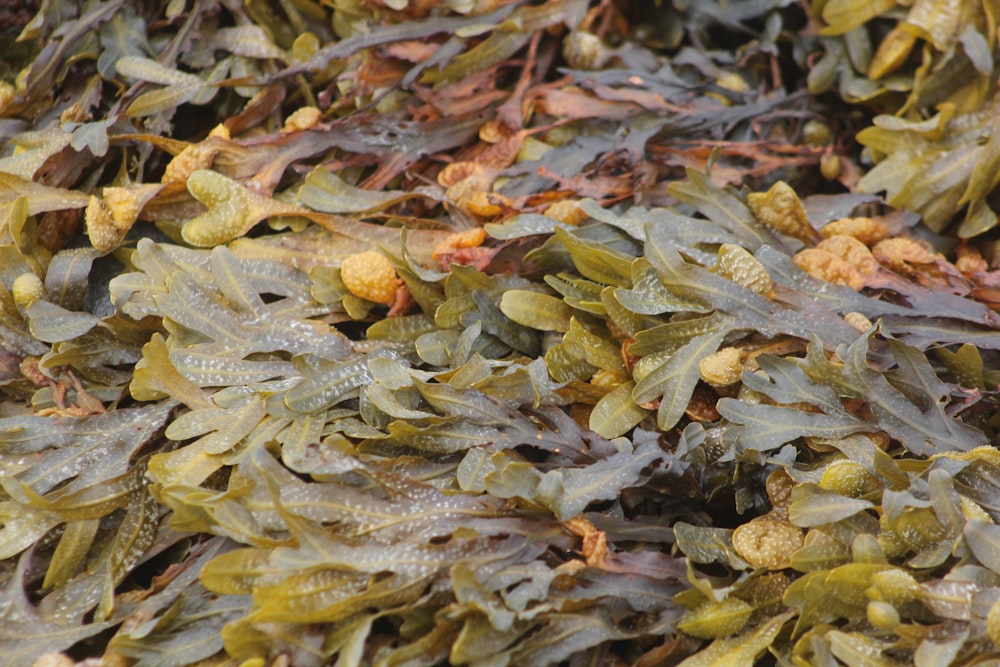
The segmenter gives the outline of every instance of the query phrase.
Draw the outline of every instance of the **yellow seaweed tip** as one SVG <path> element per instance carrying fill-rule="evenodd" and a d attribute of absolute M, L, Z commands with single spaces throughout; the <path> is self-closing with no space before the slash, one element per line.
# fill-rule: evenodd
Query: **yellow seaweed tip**
<path fill-rule="evenodd" d="M 217 141 L 211 139 L 219 139 L 226 140 L 230 139 L 230 133 L 224 124 L 218 124 L 209 134 L 205 141 L 187 146 L 168 163 L 161 179 L 161 183 L 184 183 L 191 174 L 200 169 L 206 169 L 210 167 L 216 155 L 220 151 L 221 147 Z"/>
<path fill-rule="evenodd" d="M 900 616 L 898 611 L 890 604 L 886 602 L 872 600 L 867 603 L 866 615 L 869 622 L 873 627 L 885 630 L 894 630 L 900 623 Z"/>
<path fill-rule="evenodd" d="M 827 123 L 816 119 L 810 119 L 803 125 L 802 135 L 803 141 L 808 145 L 815 147 L 822 147 L 830 144 L 834 141 L 833 131 Z"/>
<path fill-rule="evenodd" d="M 878 481 L 874 475 L 857 462 L 846 459 L 838 459 L 829 464 L 825 470 L 819 483 L 820 488 L 832 491 L 846 497 L 859 497 L 872 488 Z"/>
<path fill-rule="evenodd" d="M 434 259 L 453 254 L 459 250 L 478 247 L 486 240 L 487 236 L 486 230 L 481 227 L 476 227 L 452 234 L 436 245 L 432 255 Z"/>
<path fill-rule="evenodd" d="M 734 548 L 737 554 L 753 567 L 774 570 L 784 569 L 790 567 L 792 554 L 803 546 L 804 538 L 801 530 L 790 523 L 768 516 L 762 516 L 741 525 L 734 532 L 732 538 Z"/>
<path fill-rule="evenodd" d="M 182 238 L 192 246 L 205 247 L 222 244 L 241 236 L 260 220 L 252 219 L 249 193 L 242 187 L 227 177 L 210 170 L 200 169 L 191 174 L 187 182 L 188 191 L 200 202 L 209 208 L 207 212 L 186 222 L 181 229 Z"/>
<path fill-rule="evenodd" d="M 565 199 L 554 202 L 545 209 L 544 214 L 548 217 L 555 219 L 567 225 L 576 226 L 590 218 L 589 215 L 583 210 L 578 200 Z"/>
<path fill-rule="evenodd" d="M 856 291 L 861 290 L 866 284 L 865 277 L 848 261 L 827 250 L 819 248 L 806 248 L 795 255 L 792 260 L 797 266 L 811 276 L 824 281 L 849 287 Z"/>
<path fill-rule="evenodd" d="M 843 318 L 845 321 L 860 332 L 864 333 L 870 330 L 873 325 L 871 321 L 862 313 L 856 311 L 852 311 L 844 314 Z"/>
<path fill-rule="evenodd" d="M 22 314 L 35 302 L 46 298 L 46 291 L 42 280 L 34 273 L 26 272 L 21 274 L 13 281 L 11 290 L 15 305 Z"/>
<path fill-rule="evenodd" d="M 870 79 L 875 80 L 886 76 L 896 71 L 905 63 L 917 41 L 917 37 L 901 23 L 896 26 L 883 38 L 870 62 L 867 74 Z"/>
<path fill-rule="evenodd" d="M 866 245 L 870 246 L 888 238 L 893 233 L 883 221 L 862 217 L 856 218 L 840 218 L 824 225 L 820 232 L 824 238 L 830 238 L 836 236 L 852 236 Z"/>
<path fill-rule="evenodd" d="M 307 130 L 316 126 L 322 120 L 322 112 L 316 106 L 306 106 L 298 109 L 287 117 L 282 132 L 293 132 Z"/>
<path fill-rule="evenodd" d="M 85 224 L 92 246 L 99 251 L 105 252 L 115 249 L 120 245 L 138 217 L 142 207 L 138 194 L 130 189 L 122 187 L 104 187 L 104 201 L 92 195 L 85 212 Z"/>
<path fill-rule="evenodd" d="M 891 568 L 873 574 L 871 580 L 872 588 L 865 592 L 870 599 L 884 601 L 892 605 L 902 605 L 917 599 L 922 591 L 920 583 L 907 571 L 897 568 Z"/>
<path fill-rule="evenodd" d="M 574 30 L 564 39 L 562 53 L 568 64 L 575 69 L 594 70 L 602 68 L 614 54 L 612 50 L 605 46 L 600 37 L 590 32 L 582 30 Z"/>
<path fill-rule="evenodd" d="M 391 305 L 395 299 L 397 278 L 395 269 L 389 259 L 374 249 L 346 257 L 341 264 L 341 278 L 346 288 L 354 295 L 366 300 L 385 305 Z"/>
<path fill-rule="evenodd" d="M 120 242 L 120 236 L 116 225 L 104 204 L 96 195 L 92 195 L 85 210 L 85 224 L 88 236 L 93 247 L 101 251 L 112 249 Z"/>
<path fill-rule="evenodd" d="M 707 601 L 685 615 L 677 624 L 677 628 L 686 634 L 702 639 L 716 639 L 731 636 L 742 630 L 753 611 L 753 607 L 742 599 L 730 597 L 720 602 Z"/>
<path fill-rule="evenodd" d="M 763 296 L 769 295 L 776 285 L 764 266 L 748 251 L 740 246 L 733 244 L 722 244 L 718 252 L 718 261 L 711 271 L 730 280 L 735 283 Z"/>
<path fill-rule="evenodd" d="M 702 379 L 710 385 L 716 388 L 726 387 L 738 382 L 741 378 L 743 367 L 743 353 L 740 349 L 733 347 L 727 347 L 703 358 L 699 363 L 699 372 Z"/>
<path fill-rule="evenodd" d="M 812 227 L 799 197 L 791 187 L 783 181 L 778 181 L 765 193 L 751 193 L 746 202 L 756 218 L 769 228 L 808 243 L 815 243 L 819 238 L 818 232 Z"/>
<path fill-rule="evenodd" d="M 1000 647 L 1000 601 L 995 601 L 991 607 L 987 616 L 987 634 L 995 646 Z"/>
<path fill-rule="evenodd" d="M 504 211 L 506 207 L 510 207 L 513 203 L 511 199 L 501 194 L 492 192 L 479 191 L 473 192 L 466 196 L 461 203 L 463 210 L 476 216 L 482 218 L 494 218 L 500 215 Z"/>

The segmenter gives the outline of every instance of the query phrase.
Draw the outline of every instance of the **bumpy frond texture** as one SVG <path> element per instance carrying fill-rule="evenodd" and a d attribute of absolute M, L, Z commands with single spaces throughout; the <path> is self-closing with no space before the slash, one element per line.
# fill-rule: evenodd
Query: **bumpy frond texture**
<path fill-rule="evenodd" d="M 751 665 L 763 657 L 784 665 L 972 665 L 1000 658 L 1000 456 L 996 451 L 1000 344 L 998 256 L 986 233 L 996 224 L 996 6 L 957 0 L 679 3 L 461 0 L 80 2 L 47 0 L 0 7 L 0 662 L 17 667 L 88 665 L 142 666 Z"/>

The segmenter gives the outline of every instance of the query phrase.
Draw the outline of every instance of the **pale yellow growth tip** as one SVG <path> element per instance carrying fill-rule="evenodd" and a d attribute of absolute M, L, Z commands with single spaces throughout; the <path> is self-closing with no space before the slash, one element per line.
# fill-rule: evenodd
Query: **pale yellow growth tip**
<path fill-rule="evenodd" d="M 772 570 L 783 569 L 790 566 L 792 554 L 804 544 L 803 532 L 797 527 L 785 521 L 767 516 L 762 516 L 741 525 L 733 533 L 733 546 L 738 555 L 754 567 Z"/>
<path fill-rule="evenodd" d="M 380 304 L 389 305 L 394 302 L 396 291 L 396 273 L 391 261 L 378 251 L 371 250 L 352 255 L 344 259 L 341 265 L 341 279 L 348 290 L 356 296 Z"/>
<path fill-rule="evenodd" d="M 18 309 L 23 313 L 26 311 L 29 306 L 35 302 L 46 298 L 46 291 L 42 280 L 34 273 L 26 272 L 19 275 L 14 281 L 11 289 L 13 298 Z"/>
<path fill-rule="evenodd" d="M 194 197 L 209 209 L 203 214 L 190 220 L 182 227 L 181 234 L 185 242 L 198 247 L 206 247 L 222 244 L 239 237 L 245 233 L 261 219 L 252 215 L 249 193 L 242 186 L 228 178 L 213 171 L 201 169 L 191 174 L 187 181 L 188 190 Z"/>

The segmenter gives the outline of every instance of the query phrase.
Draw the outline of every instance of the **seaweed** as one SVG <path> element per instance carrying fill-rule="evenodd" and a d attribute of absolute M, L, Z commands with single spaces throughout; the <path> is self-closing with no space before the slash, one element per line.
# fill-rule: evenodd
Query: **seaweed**
<path fill-rule="evenodd" d="M 783 664 L 976 665 L 1000 647 L 1000 459 L 996 452 L 998 282 L 991 230 L 995 225 L 995 6 L 954 0 L 703 3 L 337 1 L 44 2 L 4 12 L 0 93 L 0 458 L 0 640 L 10 664 L 233 665 L 750 665 L 765 658 Z"/>

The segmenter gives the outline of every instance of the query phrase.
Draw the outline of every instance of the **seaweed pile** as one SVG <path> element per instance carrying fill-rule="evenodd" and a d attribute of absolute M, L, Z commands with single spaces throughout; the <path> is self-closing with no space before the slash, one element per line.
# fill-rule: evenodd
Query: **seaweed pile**
<path fill-rule="evenodd" d="M 12 666 L 551 665 L 974 665 L 1000 658 L 1000 457 L 995 442 L 1000 374 L 1000 261 L 995 240 L 1000 133 L 995 132 L 996 6 L 952 0 L 629 2 L 454 0 L 40 1 L 0 13 L 0 464 L 0 646 Z"/>

